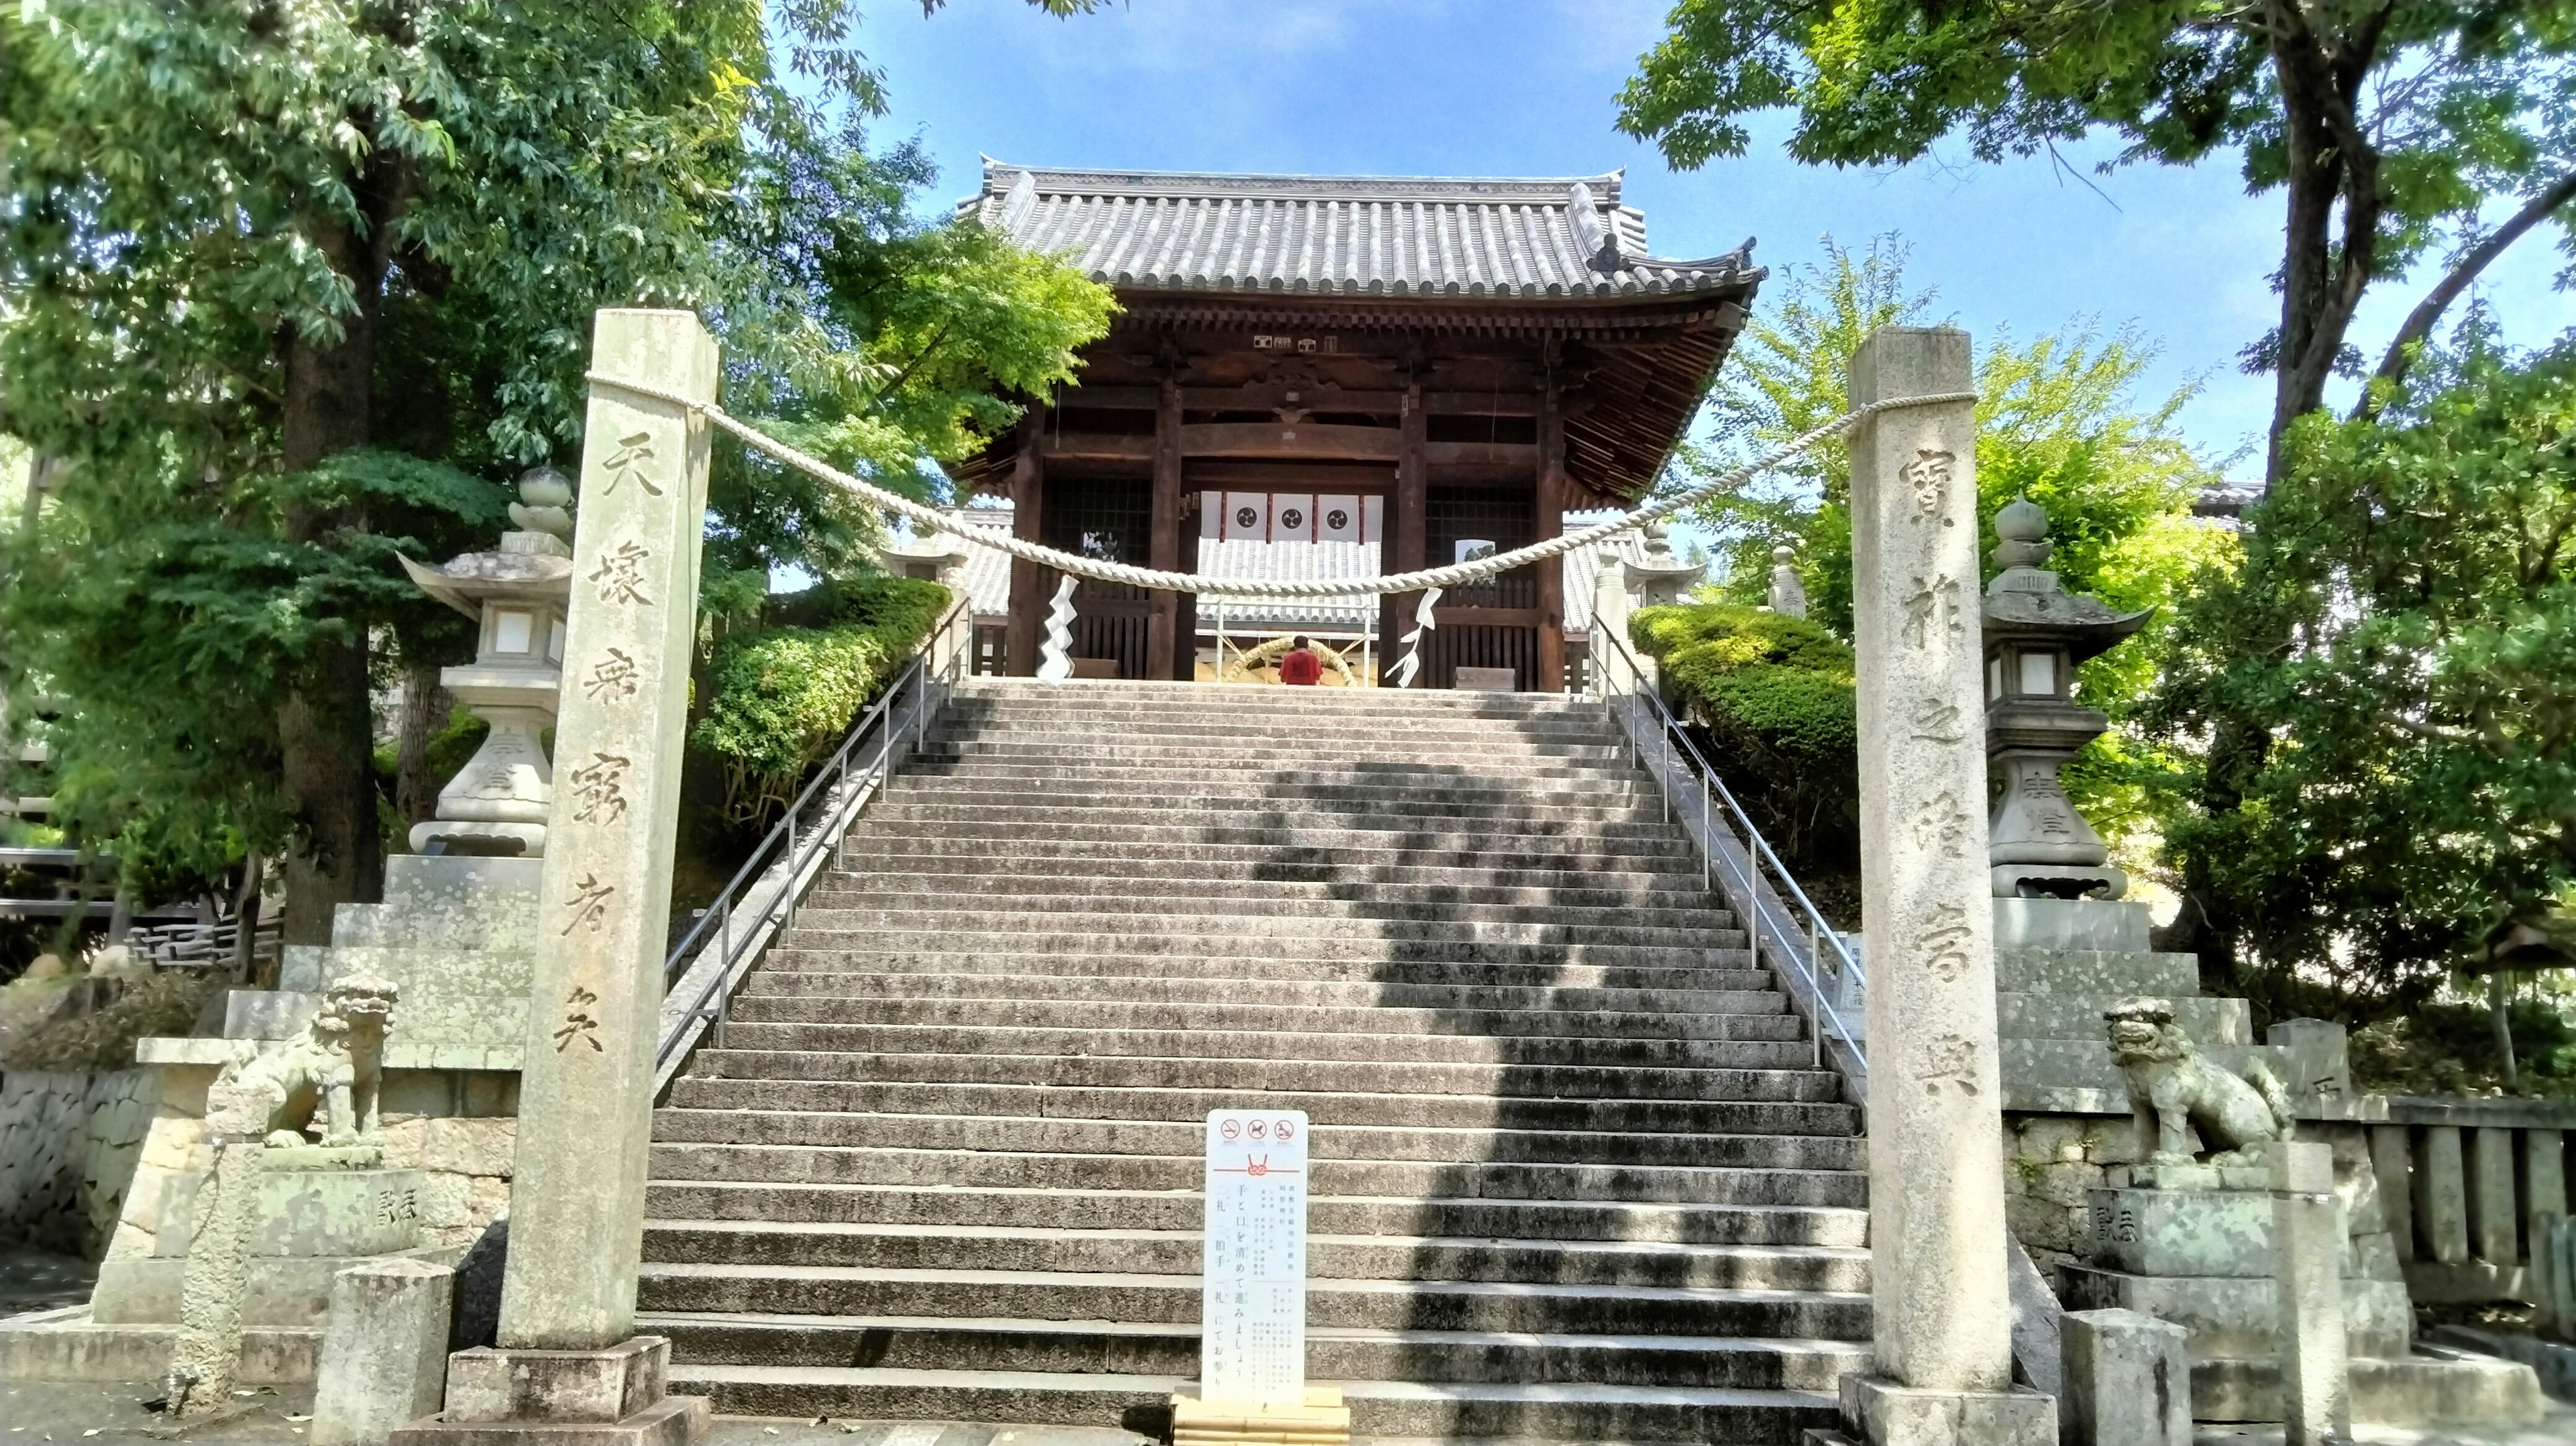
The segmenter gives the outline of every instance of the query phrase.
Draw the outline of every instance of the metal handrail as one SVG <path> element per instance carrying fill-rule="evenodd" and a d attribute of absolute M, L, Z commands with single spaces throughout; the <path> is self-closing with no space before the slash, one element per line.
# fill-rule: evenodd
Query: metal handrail
<path fill-rule="evenodd" d="M 1860 1067 L 1867 1068 L 1863 1038 L 1834 1006 L 1825 981 L 1817 977 L 1815 953 L 1829 947 L 1836 962 L 1837 979 L 1866 990 L 1866 972 L 1784 864 L 1658 693 L 1644 686 L 1643 666 L 1612 627 L 1595 627 L 1596 639 L 1610 643 L 1607 652 L 1595 645 L 1595 659 L 1614 654 L 1627 666 L 1632 759 L 1640 763 L 1635 700 L 1641 697 L 1652 705 L 1664 765 L 1675 762 L 1673 746 L 1678 741 L 1687 770 L 1698 774 L 1702 806 L 1700 813 L 1704 883 L 1718 862 L 1713 823 L 1714 802 L 1722 802 L 1754 868 L 1765 871 L 1776 892 L 1784 894 L 1804 912 L 1809 954 L 1802 960 L 1793 948 L 1781 950 L 1798 970 L 1816 1009 L 1816 1042 L 1821 1062 L 1826 1022 Z M 1776 917 L 1773 900 L 1732 856 L 1724 860 L 1732 885 L 1755 915 L 1751 937 L 1758 951 L 1766 922 L 1784 939 L 1795 940 L 1798 921 Z M 1672 809 L 1671 786 L 1664 769 L 1653 770 L 1668 820 Z M 1607 679 L 1596 674 L 1606 695 Z"/>
<path fill-rule="evenodd" d="M 721 1022 L 734 985 L 761 951 L 791 925 L 802 876 L 824 848 L 838 848 L 838 829 L 828 825 L 799 827 L 799 821 L 819 798 L 845 813 L 864 801 L 852 794 L 853 761 L 872 734 L 880 734 L 875 760 L 857 770 L 857 785 L 882 791 L 890 778 L 895 743 L 908 726 L 918 749 L 924 740 L 933 686 L 951 684 L 971 661 L 971 645 L 950 647 L 934 678 L 932 660 L 971 605 L 961 599 L 930 630 L 894 682 L 850 728 L 842 741 L 714 900 L 666 956 L 663 979 L 666 995 L 699 963 L 705 947 L 715 948 L 718 967 L 707 971 L 697 994 L 675 1020 L 665 1011 L 665 1029 L 656 1054 L 656 1076 L 667 1074 L 675 1057 L 706 1025 Z M 748 885 L 777 869 L 779 889 L 759 918 L 738 929 L 732 916 Z M 898 702 L 910 697 L 910 722 L 900 726 L 893 721 Z"/>

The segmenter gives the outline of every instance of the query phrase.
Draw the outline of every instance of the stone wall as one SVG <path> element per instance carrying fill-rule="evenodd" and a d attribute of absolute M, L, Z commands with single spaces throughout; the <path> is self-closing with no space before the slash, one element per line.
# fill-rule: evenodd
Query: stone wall
<path fill-rule="evenodd" d="M 107 1248 L 137 1168 L 154 1110 L 148 1070 L 131 1069 L 91 1073 L 8 1072 L 0 1077 L 0 1238 L 95 1258 Z"/>
<path fill-rule="evenodd" d="M 386 1144 L 385 1168 L 423 1171 L 419 1202 L 423 1245 L 462 1248 L 507 1210 L 516 1129 L 517 1075 L 502 1071 L 387 1070 L 380 1109 Z M 107 1255 L 113 1260 L 152 1255 L 163 1223 L 163 1205 L 174 1178 L 183 1171 L 210 1167 L 212 1152 L 203 1146 L 204 1100 L 217 1068 L 208 1064 L 160 1063 L 147 1073 L 157 1077 L 157 1093 L 147 1106 L 148 1138 L 138 1132 L 140 1152 Z M 200 1046 L 232 1041 L 155 1041 Z"/>

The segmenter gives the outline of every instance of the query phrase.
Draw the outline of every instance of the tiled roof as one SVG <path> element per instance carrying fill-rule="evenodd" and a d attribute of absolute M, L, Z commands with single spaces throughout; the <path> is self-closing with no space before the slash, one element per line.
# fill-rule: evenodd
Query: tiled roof
<path fill-rule="evenodd" d="M 1233 539 L 1199 542 L 1199 572 L 1224 578 L 1371 577 L 1379 572 L 1377 548 L 1367 544 L 1283 542 Z M 1358 630 L 1377 615 L 1375 599 L 1363 596 L 1340 598 L 1226 598 L 1229 629 L 1284 631 L 1299 628 Z M 1578 550 L 1565 556 L 1563 582 L 1565 625 L 1571 632 L 1588 632 L 1596 576 L 1603 552 L 1631 562 L 1643 558 L 1643 539 L 1631 530 L 1593 548 Z M 977 615 L 996 618 L 1009 612 L 1009 557 L 990 548 L 967 546 L 963 565 L 966 587 Z M 958 528 L 1007 535 L 1014 517 L 1011 506 L 949 509 Z M 1565 531 L 1596 524 L 1617 514 L 1606 512 L 1568 512 L 1562 517 Z M 951 550 L 942 538 L 913 544 L 901 550 L 935 554 Z M 1213 628 L 1215 599 L 1201 600 L 1200 627 Z"/>
<path fill-rule="evenodd" d="M 1282 176 L 1038 169 L 985 159 L 983 191 L 960 204 L 1029 249 L 1066 256 L 1098 282 L 1135 290 L 1534 299 L 1634 298 L 1739 288 L 1758 278 L 1747 242 L 1732 253 L 1692 261 L 1650 255 L 1642 214 L 1619 203 L 1621 174 L 1533 179 Z"/>

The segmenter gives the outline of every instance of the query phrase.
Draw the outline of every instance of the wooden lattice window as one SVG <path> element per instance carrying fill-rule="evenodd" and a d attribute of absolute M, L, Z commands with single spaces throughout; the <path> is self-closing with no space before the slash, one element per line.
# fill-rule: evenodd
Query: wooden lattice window
<path fill-rule="evenodd" d="M 1528 489 L 1508 490 L 1490 487 L 1432 486 L 1426 492 L 1426 560 L 1431 567 L 1447 566 L 1457 560 L 1457 542 L 1472 539 L 1492 542 L 1497 552 L 1507 552 L 1536 541 L 1534 497 Z M 1441 606 L 1524 609 L 1537 607 L 1536 567 L 1523 567 L 1486 582 L 1444 591 Z"/>

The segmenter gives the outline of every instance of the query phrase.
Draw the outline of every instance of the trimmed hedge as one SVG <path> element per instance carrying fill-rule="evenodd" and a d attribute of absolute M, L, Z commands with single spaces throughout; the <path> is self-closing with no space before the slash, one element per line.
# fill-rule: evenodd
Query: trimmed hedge
<path fill-rule="evenodd" d="M 1631 636 L 1641 650 L 1658 659 L 1668 689 L 1685 719 L 1703 729 L 1714 749 L 1710 757 L 1769 838 L 1794 863 L 1842 871 L 1857 843 L 1857 733 L 1853 651 L 1821 624 L 1735 604 L 1692 604 L 1641 609 L 1631 616 Z"/>
<path fill-rule="evenodd" d="M 763 609 L 763 627 L 727 637 L 717 644 L 709 664 L 704 710 L 692 733 L 693 743 L 720 761 L 725 771 L 725 816 L 734 823 L 750 823 L 791 801 L 807 770 L 824 759 L 864 708 L 879 694 L 949 606 L 950 590 L 935 582 L 879 576 L 773 597 Z"/>

